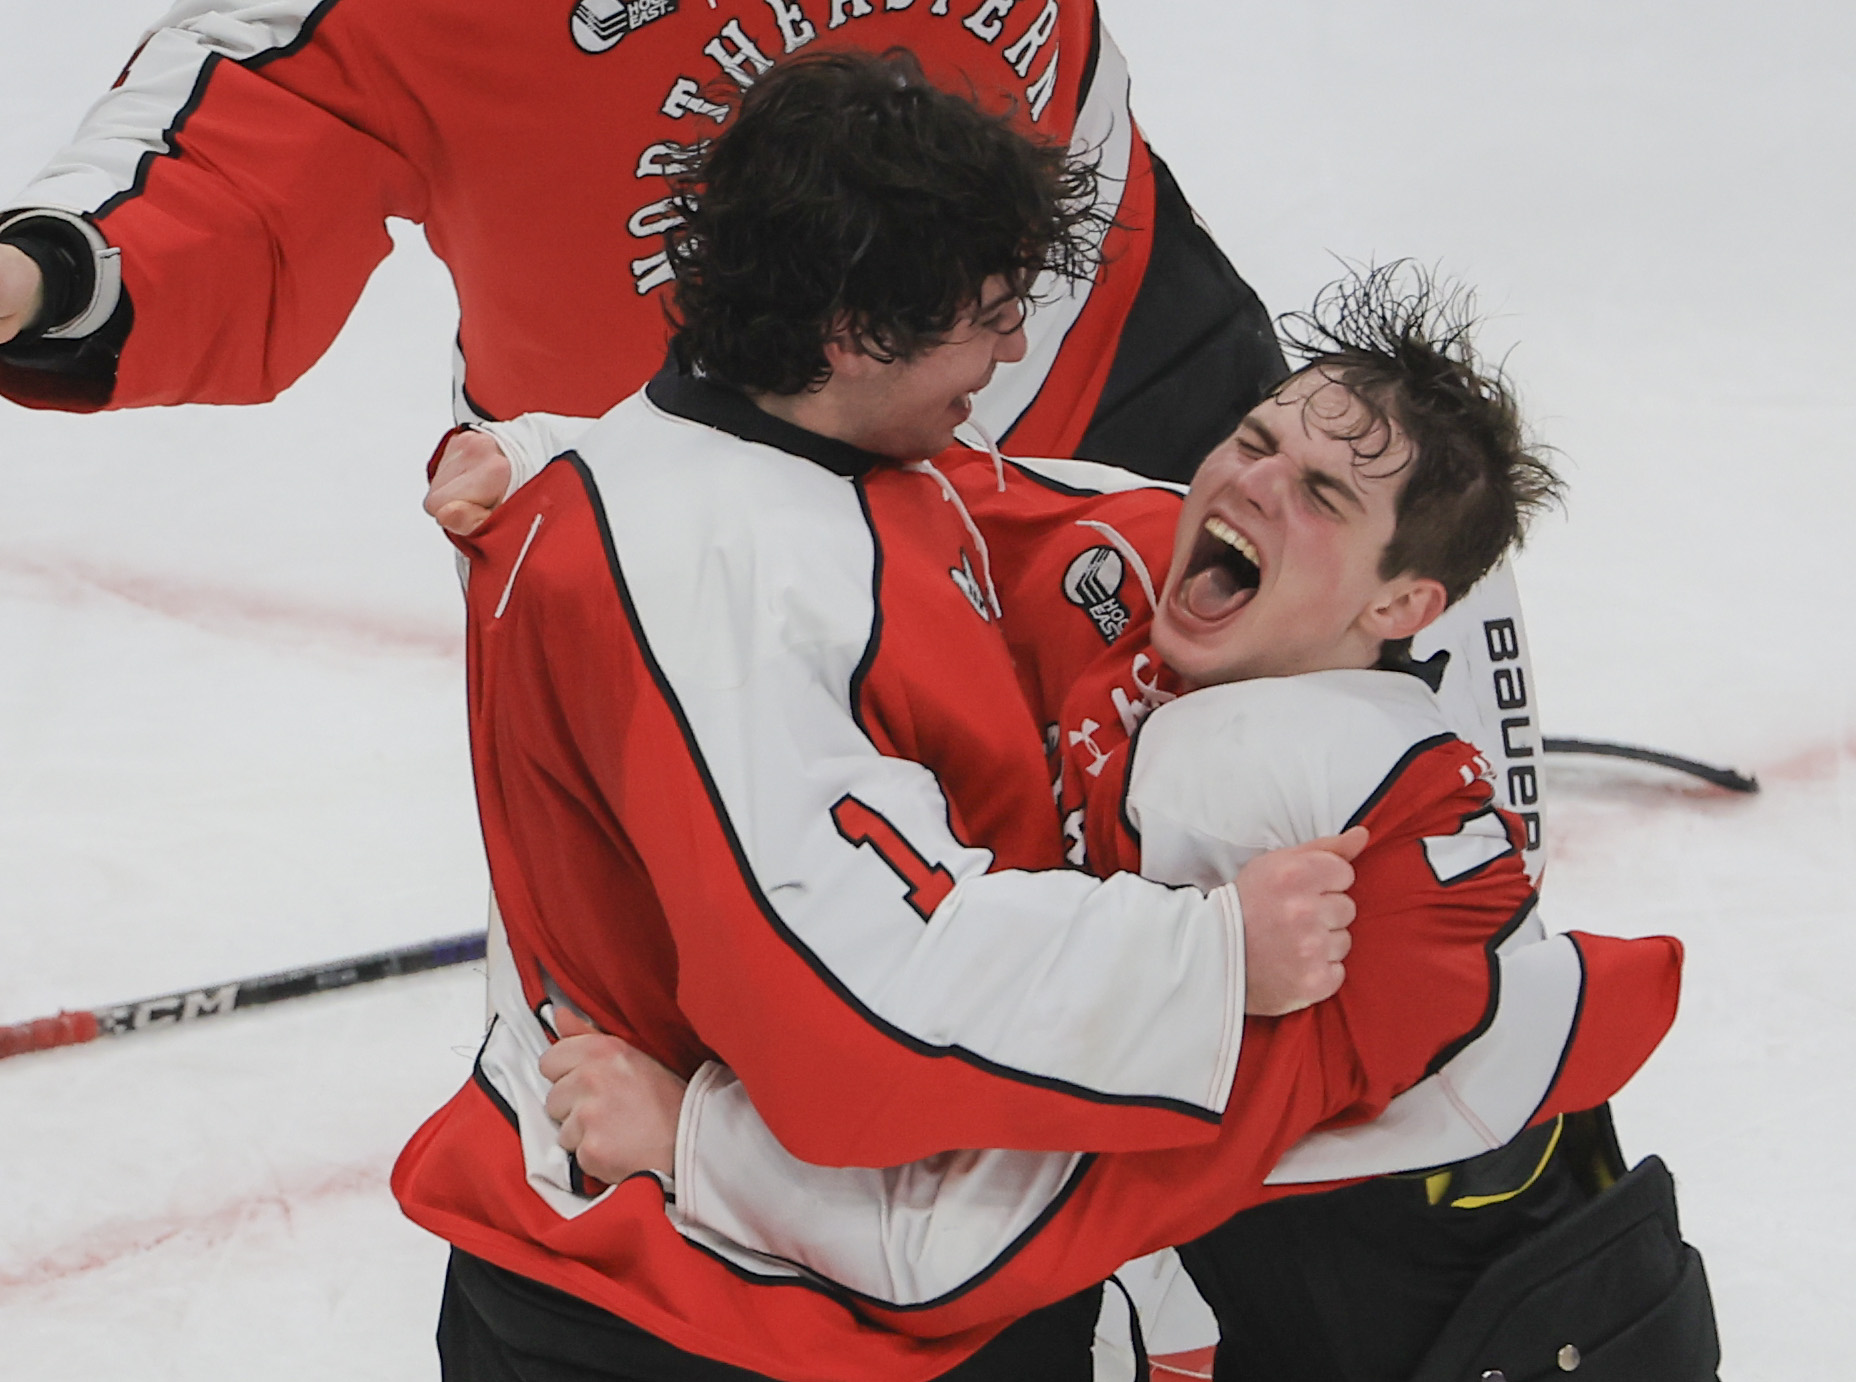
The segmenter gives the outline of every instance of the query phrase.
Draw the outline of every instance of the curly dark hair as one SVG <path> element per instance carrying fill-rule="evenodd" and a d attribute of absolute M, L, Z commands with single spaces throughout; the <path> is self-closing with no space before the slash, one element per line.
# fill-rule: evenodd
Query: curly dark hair
<path fill-rule="evenodd" d="M 1405 260 L 1356 272 L 1322 290 L 1311 310 L 1279 317 L 1278 331 L 1290 352 L 1304 361 L 1292 379 L 1316 369 L 1341 383 L 1358 403 L 1339 432 L 1325 415 L 1321 427 L 1350 444 L 1360 466 L 1384 459 L 1402 437 L 1410 450 L 1377 475 L 1408 471 L 1396 508 L 1396 528 L 1380 561 L 1381 576 L 1416 575 L 1437 579 L 1453 603 L 1520 543 L 1533 516 L 1561 500 L 1565 486 L 1547 459 L 1548 451 L 1528 437 L 1514 393 L 1501 366 L 1483 362 L 1471 341 L 1477 322 L 1472 294 Z"/>
<path fill-rule="evenodd" d="M 745 389 L 792 395 L 829 376 L 823 346 L 834 334 L 846 330 L 864 351 L 884 361 L 908 357 L 938 342 L 977 301 L 988 278 L 1004 275 L 1025 298 L 1042 272 L 1072 281 L 1092 274 L 1109 219 L 1097 207 L 1095 169 L 1060 147 L 1033 142 L 1012 128 L 1009 114 L 993 114 L 929 84 L 911 53 L 895 49 L 880 56 L 848 51 L 812 54 L 782 62 L 748 89 L 726 128 L 670 175 L 680 224 L 665 234 L 676 282 L 671 310 L 677 363 Z"/>

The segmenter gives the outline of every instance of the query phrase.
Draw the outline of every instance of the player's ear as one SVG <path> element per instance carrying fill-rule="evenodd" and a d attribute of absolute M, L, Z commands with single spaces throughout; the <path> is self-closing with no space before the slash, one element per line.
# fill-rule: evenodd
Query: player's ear
<path fill-rule="evenodd" d="M 843 377 L 854 380 L 880 371 L 884 361 L 872 354 L 866 342 L 854 331 L 848 314 L 840 313 L 823 344 L 823 354 L 833 377 Z"/>
<path fill-rule="evenodd" d="M 1406 575 L 1387 581 L 1361 616 L 1362 627 L 1371 637 L 1383 642 L 1411 637 L 1433 622 L 1446 608 L 1449 599 L 1442 583 L 1432 578 Z"/>

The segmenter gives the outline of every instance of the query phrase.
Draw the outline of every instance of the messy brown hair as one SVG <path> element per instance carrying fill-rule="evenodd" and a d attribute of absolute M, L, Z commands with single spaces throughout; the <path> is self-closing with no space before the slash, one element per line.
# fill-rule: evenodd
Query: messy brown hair
<path fill-rule="evenodd" d="M 1547 458 L 1548 451 L 1528 437 L 1516 397 L 1501 366 L 1482 361 L 1471 340 L 1477 324 L 1472 297 L 1407 260 L 1359 271 L 1323 289 L 1310 311 L 1288 314 L 1277 323 L 1286 347 L 1304 362 L 1293 379 L 1314 369 L 1342 384 L 1356 402 L 1338 432 L 1324 416 L 1323 429 L 1352 446 L 1357 463 L 1378 476 L 1406 472 L 1396 508 L 1396 527 L 1379 564 L 1381 577 L 1416 575 L 1438 580 L 1454 603 L 1520 542 L 1534 516 L 1561 499 L 1564 485 Z"/>

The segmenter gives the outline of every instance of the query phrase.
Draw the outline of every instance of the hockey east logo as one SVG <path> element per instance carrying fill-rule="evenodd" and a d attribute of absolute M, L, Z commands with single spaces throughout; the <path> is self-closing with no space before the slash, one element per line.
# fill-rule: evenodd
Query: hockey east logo
<path fill-rule="evenodd" d="M 1117 596 L 1125 575 L 1125 563 L 1119 552 L 1109 546 L 1096 546 L 1082 553 L 1071 562 L 1063 578 L 1063 590 L 1067 599 L 1088 613 L 1105 642 L 1112 644 L 1126 631 L 1130 617 L 1128 609 Z"/>
<path fill-rule="evenodd" d="M 603 53 L 613 48 L 630 32 L 676 11 L 680 0 L 579 0 L 572 12 L 570 26 L 574 41 L 579 48 L 590 54 Z"/>

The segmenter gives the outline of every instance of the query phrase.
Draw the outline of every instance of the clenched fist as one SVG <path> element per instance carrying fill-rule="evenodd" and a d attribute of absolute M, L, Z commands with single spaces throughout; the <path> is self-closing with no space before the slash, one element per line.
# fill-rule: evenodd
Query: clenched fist
<path fill-rule="evenodd" d="M 1259 855 L 1239 870 L 1236 885 L 1244 919 L 1246 971 L 1246 1013 L 1274 1017 L 1304 1008 L 1333 995 L 1346 977 L 1343 962 L 1351 947 L 1350 926 L 1355 916 L 1355 902 L 1346 894 L 1355 879 L 1351 862 L 1366 845 L 1369 832 L 1358 826 L 1342 834 Z"/>
<path fill-rule="evenodd" d="M 570 1010 L 556 1003 L 553 1022 L 562 1039 L 541 1056 L 540 1071 L 553 1085 L 546 1101 L 547 1113 L 560 1125 L 559 1146 L 574 1155 L 583 1173 L 612 1185 L 641 1170 L 674 1173 L 678 1123 L 687 1081 L 619 1038 L 600 1033 Z"/>
<path fill-rule="evenodd" d="M 433 472 L 423 508 L 446 530 L 465 537 L 482 525 L 507 494 L 512 472 L 509 460 L 493 438 L 474 430 L 460 430 L 447 441 Z"/>
<path fill-rule="evenodd" d="M 10 341 L 28 326 L 39 311 L 43 301 L 43 278 L 37 262 L 13 245 L 0 245 L 0 344 Z"/>

